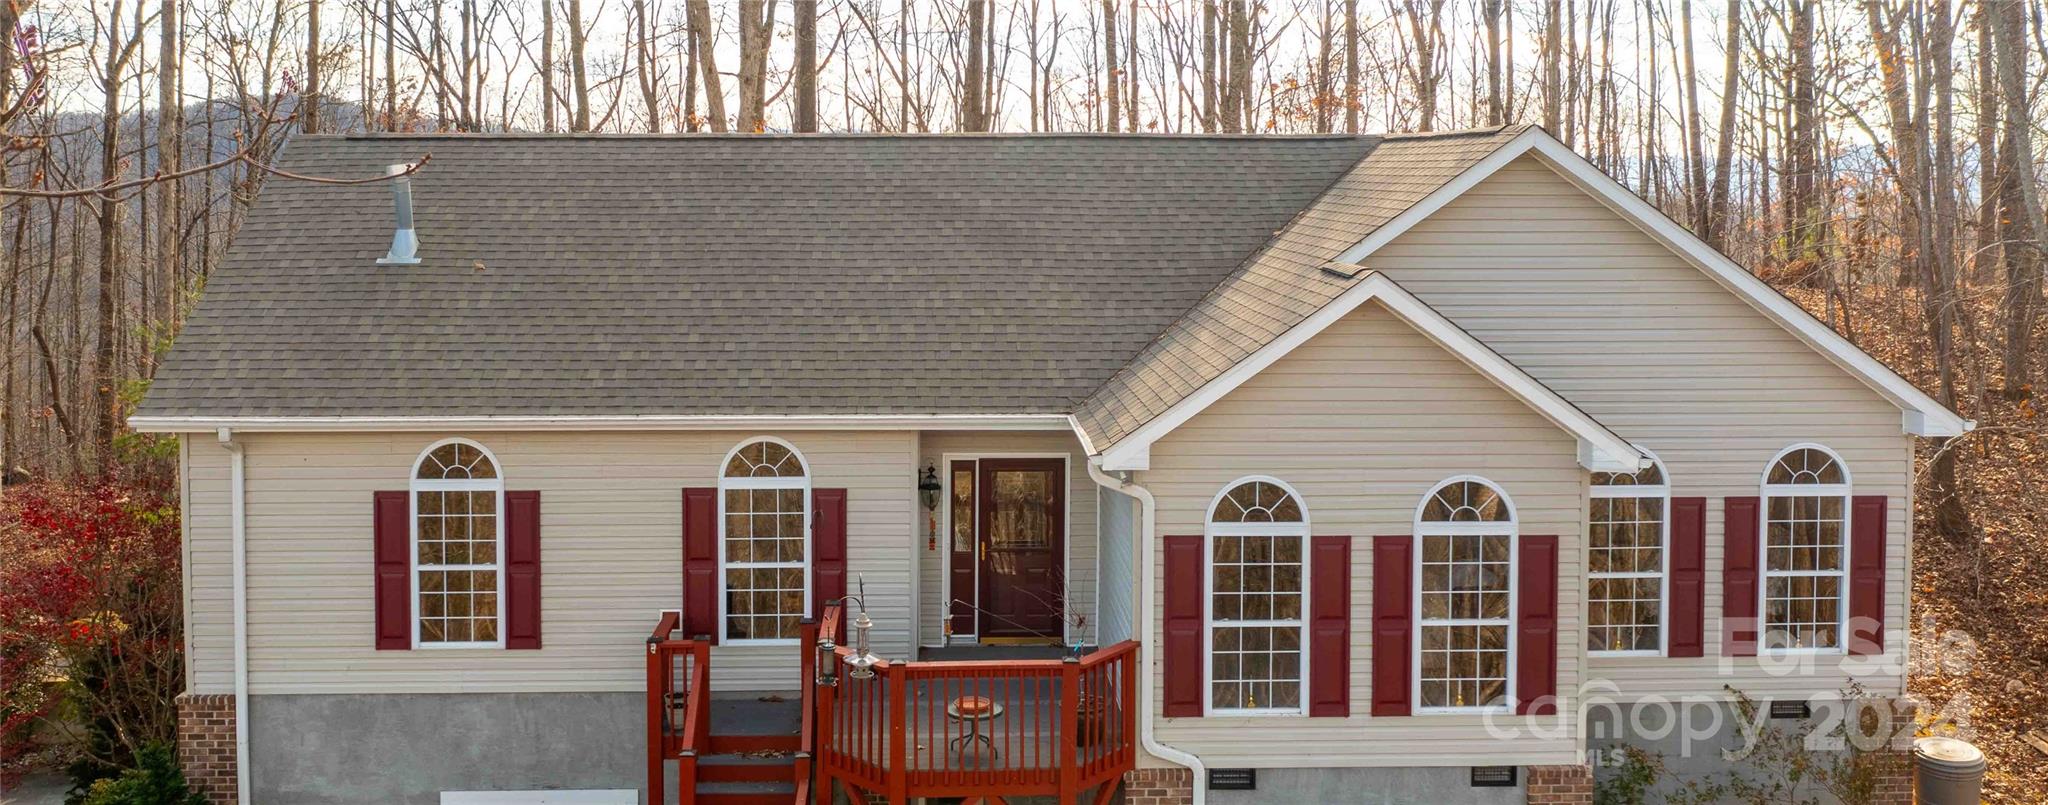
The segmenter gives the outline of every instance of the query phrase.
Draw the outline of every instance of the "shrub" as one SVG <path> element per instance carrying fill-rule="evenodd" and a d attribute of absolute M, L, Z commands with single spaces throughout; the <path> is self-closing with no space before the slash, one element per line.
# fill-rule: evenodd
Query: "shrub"
<path fill-rule="evenodd" d="M 169 488 L 108 478 L 77 484 L 42 482 L 8 486 L 0 497 L 0 741 L 0 784 L 17 773 L 29 755 L 27 739 L 37 723 L 76 732 L 67 749 L 79 756 L 70 768 L 81 792 L 94 780 L 135 764 L 142 746 L 173 741 L 176 723 L 174 697 L 183 686 L 180 533 L 176 499 Z"/>
<path fill-rule="evenodd" d="M 140 749 L 136 754 L 137 766 L 122 772 L 118 777 L 94 783 L 82 801 L 82 805 L 206 805 L 206 800 L 189 788 L 168 744 L 152 743 Z"/>

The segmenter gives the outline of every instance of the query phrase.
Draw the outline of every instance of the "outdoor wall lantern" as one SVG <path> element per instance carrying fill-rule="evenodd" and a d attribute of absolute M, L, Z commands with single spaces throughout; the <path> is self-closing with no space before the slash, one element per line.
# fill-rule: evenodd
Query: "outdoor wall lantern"
<path fill-rule="evenodd" d="M 942 488 L 935 465 L 927 464 L 921 471 L 918 484 L 921 503 L 926 511 L 935 511 L 939 505 Z"/>

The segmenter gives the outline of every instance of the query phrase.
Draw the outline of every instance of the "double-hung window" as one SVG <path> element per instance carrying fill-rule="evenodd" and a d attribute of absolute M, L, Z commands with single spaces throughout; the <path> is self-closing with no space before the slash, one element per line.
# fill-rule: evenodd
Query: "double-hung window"
<path fill-rule="evenodd" d="M 1513 611 L 1513 559 L 1517 525 L 1511 502 L 1496 486 L 1481 478 L 1463 477 L 1446 480 L 1427 495 L 1419 509 L 1416 526 L 1419 629 L 1416 676 L 1421 712 L 1459 712 L 1505 709 L 1511 700 L 1510 681 Z"/>
<path fill-rule="evenodd" d="M 1791 446 L 1774 458 L 1767 470 L 1762 487 L 1763 509 L 1763 622 L 1760 629 L 1764 649 L 1779 651 L 1835 651 L 1843 647 L 1851 482 L 1849 473 L 1838 457 L 1823 446 L 1808 444 Z"/>
<path fill-rule="evenodd" d="M 1208 711 L 1213 714 L 1300 714 L 1304 712 L 1306 620 L 1304 614 L 1308 518 L 1299 497 L 1281 482 L 1268 478 L 1251 478 L 1232 483 L 1213 503 L 1207 525 L 1209 592 L 1207 633 L 1210 653 Z"/>
<path fill-rule="evenodd" d="M 417 461 L 410 485 L 412 503 L 414 644 L 422 648 L 494 648 L 503 646 L 499 590 L 503 588 L 502 564 L 504 483 L 493 457 L 475 442 L 451 439 L 429 447 Z"/>
<path fill-rule="evenodd" d="M 808 599 L 810 480 L 803 457 L 789 444 L 766 438 L 747 442 L 729 454 L 719 482 L 721 516 L 722 620 L 726 642 L 796 641 Z"/>
<path fill-rule="evenodd" d="M 1660 463 L 1653 462 L 1651 467 L 1632 473 L 1593 473 L 1590 490 L 1588 652 L 1606 655 L 1654 655 L 1663 652 L 1669 523 L 1669 486 Z"/>

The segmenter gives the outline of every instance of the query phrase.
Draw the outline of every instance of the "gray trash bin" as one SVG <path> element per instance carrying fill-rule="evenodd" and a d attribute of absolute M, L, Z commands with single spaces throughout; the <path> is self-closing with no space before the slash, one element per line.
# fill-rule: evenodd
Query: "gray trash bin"
<path fill-rule="evenodd" d="M 1979 805 L 1986 761 L 1982 751 L 1965 741 L 1944 737 L 1922 737 L 1914 742 L 1916 802 L 1920 805 Z"/>

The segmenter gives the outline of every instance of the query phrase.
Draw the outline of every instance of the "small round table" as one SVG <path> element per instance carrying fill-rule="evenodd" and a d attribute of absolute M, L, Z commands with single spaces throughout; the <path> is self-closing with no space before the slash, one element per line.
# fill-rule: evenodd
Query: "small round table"
<path fill-rule="evenodd" d="M 983 733 L 982 726 L 1002 716 L 1004 709 L 1001 704 L 983 696 L 964 696 L 953 700 L 947 706 L 946 713 L 949 720 L 964 725 L 969 732 L 948 741 L 948 753 L 964 764 L 967 750 L 970 745 L 981 744 L 987 747 L 990 759 L 995 758 L 998 750 L 992 736 Z M 981 754 L 977 751 L 977 761 Z"/>

